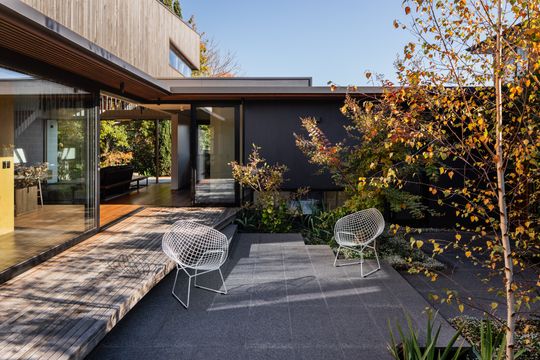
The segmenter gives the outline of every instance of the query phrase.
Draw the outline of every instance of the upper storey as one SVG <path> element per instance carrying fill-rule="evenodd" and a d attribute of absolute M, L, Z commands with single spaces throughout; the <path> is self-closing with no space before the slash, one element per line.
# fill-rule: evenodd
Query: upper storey
<path fill-rule="evenodd" d="M 177 69 L 178 58 L 171 62 L 171 50 L 182 59 L 184 64 L 193 69 L 198 69 L 200 61 L 200 36 L 158 0 L 20 0 L 28 5 L 144 72 L 156 78 L 179 78 L 184 76 Z M 172 68 L 171 63 L 177 68 Z"/>

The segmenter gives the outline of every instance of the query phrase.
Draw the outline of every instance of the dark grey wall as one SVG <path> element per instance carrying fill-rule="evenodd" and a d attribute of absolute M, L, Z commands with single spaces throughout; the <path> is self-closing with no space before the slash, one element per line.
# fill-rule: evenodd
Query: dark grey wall
<path fill-rule="evenodd" d="M 332 142 L 345 140 L 346 134 L 343 126 L 349 123 L 347 119 L 340 113 L 339 109 L 343 104 L 342 100 L 323 101 L 317 100 L 285 101 L 281 100 L 265 101 L 245 101 L 244 106 L 244 158 L 246 159 L 251 150 L 251 144 L 255 143 L 262 148 L 261 152 L 270 164 L 278 162 L 286 165 L 289 169 L 285 176 L 288 180 L 283 187 L 287 189 L 292 189 L 308 185 L 312 190 L 330 190 L 337 189 L 328 174 L 321 175 L 317 174 L 318 167 L 309 164 L 307 159 L 295 145 L 294 133 L 306 134 L 301 125 L 300 118 L 309 116 L 317 118 L 320 122 L 320 127 Z"/>
<path fill-rule="evenodd" d="M 15 140 L 15 146 L 18 148 L 23 148 L 26 156 L 28 165 L 34 165 L 37 163 L 41 163 L 45 161 L 44 146 L 44 142 L 45 138 L 44 134 L 45 126 L 45 120 L 41 118 L 36 118 Z"/>

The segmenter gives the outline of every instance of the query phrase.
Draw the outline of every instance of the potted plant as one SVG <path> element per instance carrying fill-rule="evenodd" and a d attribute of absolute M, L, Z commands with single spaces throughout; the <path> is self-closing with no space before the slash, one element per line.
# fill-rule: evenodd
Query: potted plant
<path fill-rule="evenodd" d="M 39 189 L 42 181 L 46 180 L 48 172 L 48 163 L 44 163 L 33 166 L 16 165 L 15 170 L 15 216 L 36 210 L 38 206 L 38 190 Z"/>

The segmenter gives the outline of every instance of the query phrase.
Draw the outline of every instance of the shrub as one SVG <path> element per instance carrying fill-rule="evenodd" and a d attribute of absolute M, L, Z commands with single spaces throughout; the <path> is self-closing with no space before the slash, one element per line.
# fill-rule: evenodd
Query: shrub
<path fill-rule="evenodd" d="M 242 187 L 249 188 L 256 192 L 257 197 L 255 203 L 244 207 L 243 212 L 238 223 L 245 228 L 251 228 L 259 231 L 270 232 L 287 232 L 291 230 L 291 216 L 287 204 L 287 199 L 280 194 L 279 190 L 284 181 L 284 174 L 287 170 L 287 166 L 276 164 L 270 166 L 260 154 L 260 148 L 253 144 L 253 148 L 246 165 L 242 165 L 236 162 L 230 162 L 233 177 Z"/>
<path fill-rule="evenodd" d="M 459 331 L 453 336 L 444 348 L 438 348 L 437 343 L 440 335 L 441 325 L 434 332 L 433 316 L 431 312 L 428 315 L 428 319 L 426 327 L 426 339 L 425 344 L 421 346 L 416 332 L 412 325 L 411 316 L 407 316 L 408 333 L 405 333 L 398 322 L 397 329 L 400 339 L 400 343 L 397 343 L 393 332 L 390 330 L 391 341 L 388 347 L 392 357 L 397 360 L 454 360 L 461 359 L 462 351 L 461 346 L 455 349 L 455 345 L 460 335 Z"/>

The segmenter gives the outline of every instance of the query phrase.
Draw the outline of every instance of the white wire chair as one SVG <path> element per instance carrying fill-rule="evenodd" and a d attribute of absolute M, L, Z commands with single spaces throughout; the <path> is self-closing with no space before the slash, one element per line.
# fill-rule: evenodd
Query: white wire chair
<path fill-rule="evenodd" d="M 384 231 L 385 223 L 383 216 L 378 210 L 374 208 L 369 209 L 363 210 L 344 216 L 337 221 L 334 228 L 334 237 L 339 246 L 334 262 L 334 266 L 344 266 L 360 264 L 361 276 L 365 277 L 381 269 L 376 247 L 376 238 Z M 364 275 L 363 269 L 364 257 L 364 250 L 368 248 L 374 251 L 378 267 Z M 360 262 L 351 262 L 339 264 L 337 262 L 340 252 L 342 248 L 354 251 L 360 253 Z"/>
<path fill-rule="evenodd" d="M 229 242 L 226 236 L 219 231 L 205 225 L 190 221 L 180 220 L 173 224 L 171 230 L 164 235 L 162 241 L 162 248 L 165 254 L 176 263 L 176 274 L 172 290 L 172 294 L 187 310 L 190 301 L 191 279 L 194 278 L 194 286 L 203 289 L 223 294 L 227 294 L 227 290 L 221 269 L 221 266 L 226 262 L 229 246 Z M 218 271 L 220 275 L 224 290 L 214 289 L 198 285 L 196 277 L 213 271 Z M 178 275 L 182 269 L 188 277 L 188 284 L 187 299 L 185 303 L 178 296 L 175 291 Z M 194 270 L 194 273 L 190 273 L 189 269 Z"/>

